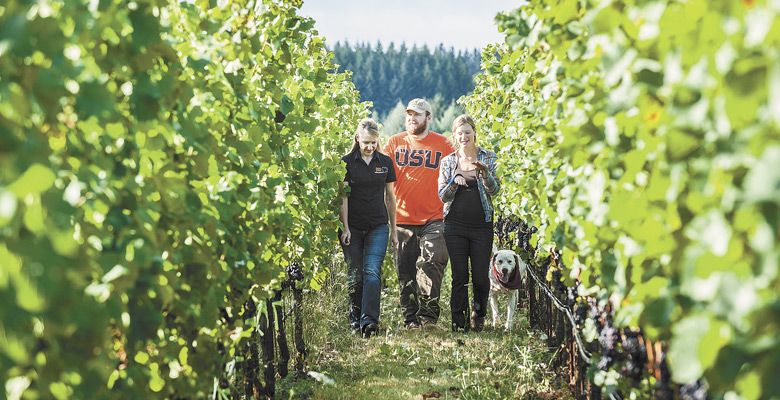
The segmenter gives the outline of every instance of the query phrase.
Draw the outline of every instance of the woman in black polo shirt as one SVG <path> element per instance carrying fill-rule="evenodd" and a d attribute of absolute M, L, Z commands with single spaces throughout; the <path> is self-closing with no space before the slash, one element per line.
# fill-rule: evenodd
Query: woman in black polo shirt
<path fill-rule="evenodd" d="M 340 216 L 344 229 L 340 236 L 348 265 L 349 324 L 352 329 L 359 330 L 364 337 L 369 337 L 378 331 L 381 286 L 380 277 L 381 268 L 387 248 L 388 235 L 393 246 L 397 245 L 395 199 L 393 187 L 396 177 L 392 159 L 378 151 L 379 132 L 377 124 L 373 119 L 367 118 L 359 122 L 351 152 L 342 158 L 346 165 L 345 185 L 350 188 L 349 193 L 343 199 L 340 211 Z"/>

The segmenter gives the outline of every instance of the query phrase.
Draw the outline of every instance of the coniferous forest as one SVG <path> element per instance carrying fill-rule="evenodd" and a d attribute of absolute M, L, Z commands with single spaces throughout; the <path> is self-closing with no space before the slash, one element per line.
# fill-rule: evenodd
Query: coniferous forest
<path fill-rule="evenodd" d="M 380 42 L 373 45 L 367 43 L 351 44 L 347 42 L 337 42 L 332 50 L 335 55 L 334 62 L 339 65 L 339 73 L 347 70 L 352 71 L 354 83 L 361 94 L 361 100 L 374 102 L 373 115 L 383 123 L 385 134 L 391 134 L 403 127 L 403 115 L 406 102 L 413 98 L 422 97 L 430 101 L 434 110 L 433 129 L 439 131 L 446 130 L 453 118 L 462 111 L 462 107 L 454 104 L 459 97 L 472 91 L 474 87 L 473 77 L 480 69 L 480 52 L 476 49 L 468 51 L 448 49 L 441 45 L 431 50 L 428 46 L 414 46 L 410 47 L 403 43 L 399 46 L 392 42 L 385 48 Z"/>

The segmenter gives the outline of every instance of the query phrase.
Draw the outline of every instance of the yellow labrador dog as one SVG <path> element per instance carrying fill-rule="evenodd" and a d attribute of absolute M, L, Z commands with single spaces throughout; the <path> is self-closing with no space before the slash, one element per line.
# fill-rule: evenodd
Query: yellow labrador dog
<path fill-rule="evenodd" d="M 508 296 L 507 312 L 507 319 L 505 325 L 505 331 L 511 331 L 513 326 L 515 312 L 519 299 L 519 289 L 521 286 L 521 281 L 527 280 L 527 266 L 515 252 L 511 250 L 499 250 L 494 252 L 491 261 L 489 274 L 491 286 L 489 296 L 493 319 L 492 321 L 493 327 L 498 327 L 498 316 L 499 310 L 497 298 L 498 295 L 504 295 Z"/>

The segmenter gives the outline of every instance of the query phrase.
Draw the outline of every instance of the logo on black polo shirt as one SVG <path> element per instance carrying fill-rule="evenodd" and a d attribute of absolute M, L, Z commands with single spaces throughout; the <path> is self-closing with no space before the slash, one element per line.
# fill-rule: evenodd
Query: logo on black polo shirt
<path fill-rule="evenodd" d="M 388 168 L 383 166 L 381 167 L 376 167 L 375 169 L 375 173 L 378 174 L 383 174 L 388 172 Z"/>

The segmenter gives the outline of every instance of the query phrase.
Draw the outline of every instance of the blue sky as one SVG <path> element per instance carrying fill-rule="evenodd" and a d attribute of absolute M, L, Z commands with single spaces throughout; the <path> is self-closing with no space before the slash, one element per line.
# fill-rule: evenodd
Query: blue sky
<path fill-rule="evenodd" d="M 360 41 L 374 43 L 381 41 L 385 46 L 391 42 L 424 45 L 434 47 L 443 42 L 446 48 L 464 49 L 480 48 L 489 43 L 502 41 L 503 38 L 494 24 L 494 17 L 497 12 L 516 9 L 523 2 L 516 0 L 420 0 L 415 2 L 406 0 L 305 0 L 300 14 L 316 19 L 315 27 L 325 38 L 329 46 L 346 39 L 353 43 Z"/>

